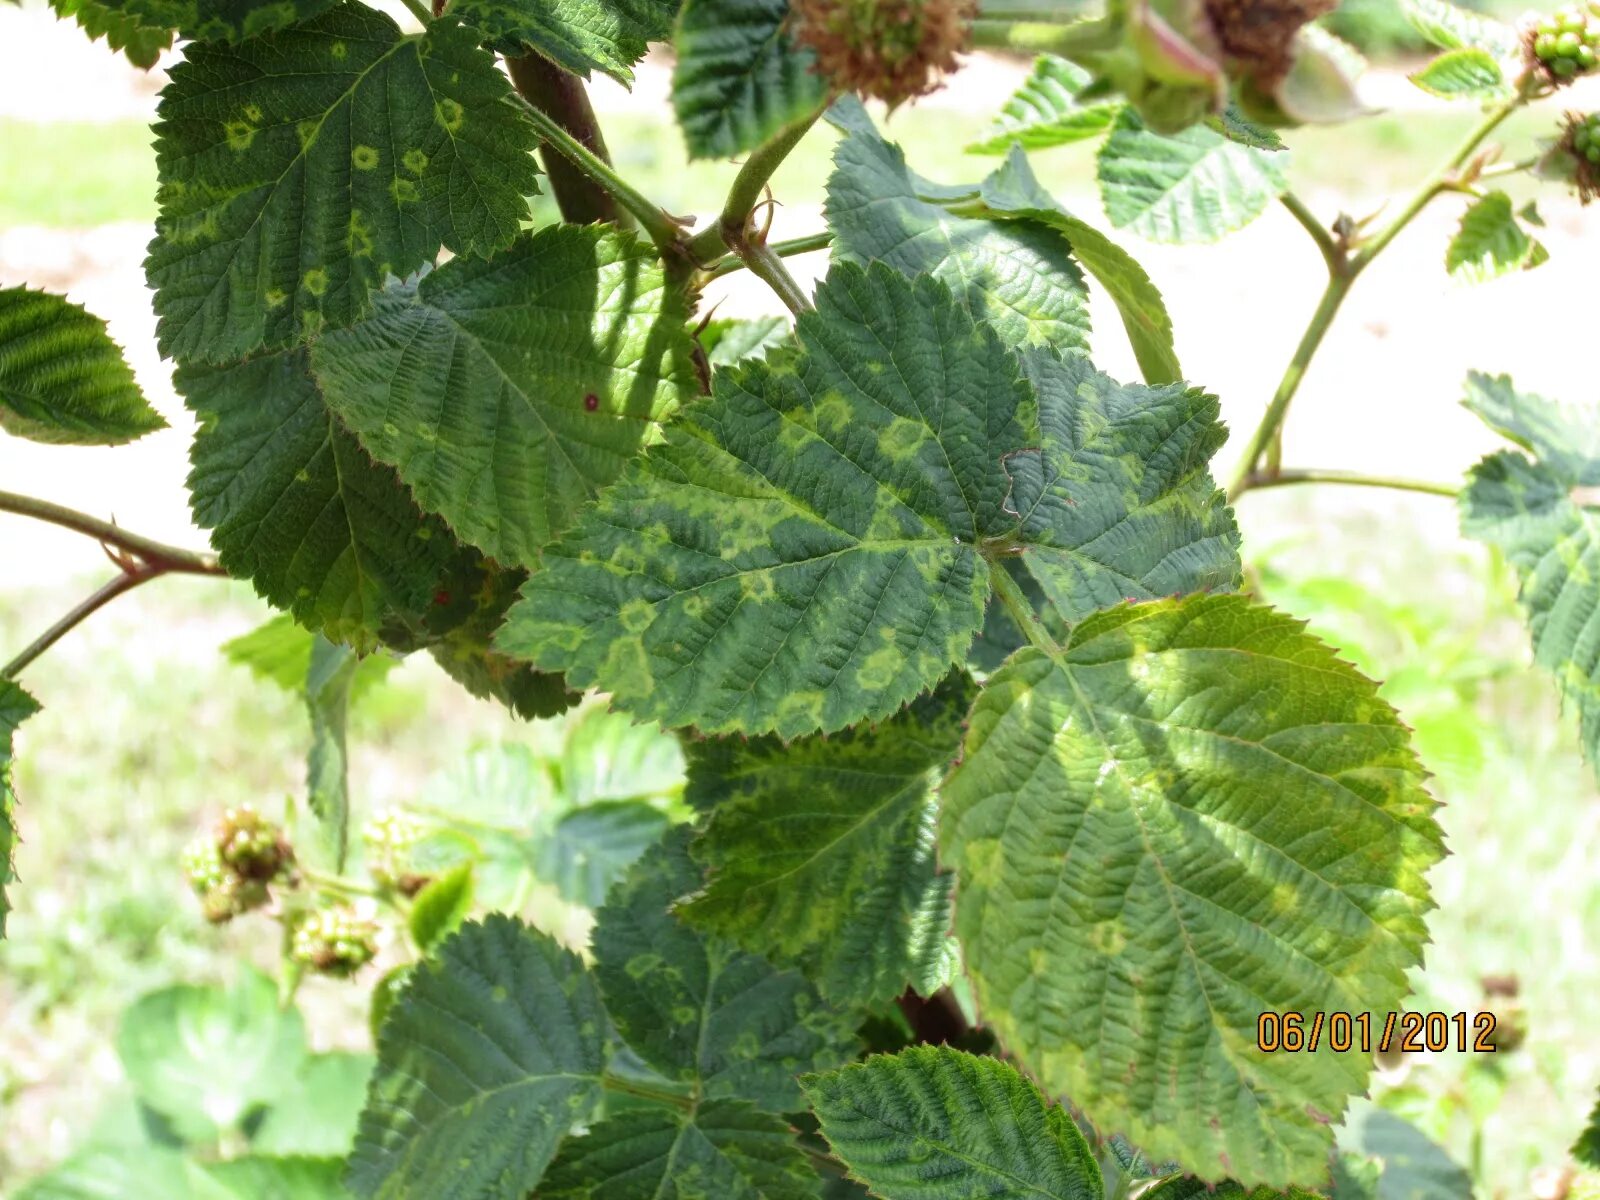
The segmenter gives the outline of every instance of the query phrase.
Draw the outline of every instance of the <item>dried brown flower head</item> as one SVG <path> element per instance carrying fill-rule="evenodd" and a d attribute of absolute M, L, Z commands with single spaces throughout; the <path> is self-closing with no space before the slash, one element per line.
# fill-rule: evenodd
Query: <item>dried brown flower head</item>
<path fill-rule="evenodd" d="M 957 56 L 970 42 L 970 24 L 976 12 L 976 0 L 792 0 L 792 30 L 797 41 L 816 52 L 816 70 L 835 87 L 884 100 L 892 107 L 936 90 L 957 65 Z"/>

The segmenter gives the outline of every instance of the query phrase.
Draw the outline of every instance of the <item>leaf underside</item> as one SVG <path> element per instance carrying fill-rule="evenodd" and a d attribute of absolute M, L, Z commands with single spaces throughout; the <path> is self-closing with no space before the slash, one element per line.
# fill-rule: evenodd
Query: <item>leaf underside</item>
<path fill-rule="evenodd" d="M 105 323 L 62 296 L 20 287 L 0 288 L 0 429 L 12 435 L 50 444 L 117 445 L 165 427 L 167 422 L 147 403 L 119 347 L 107 335 Z"/>
<path fill-rule="evenodd" d="M 1423 915 L 1432 906 L 1423 875 L 1444 851 L 1406 730 L 1372 685 L 1293 621 L 1238 596 L 1196 596 L 1105 610 L 1076 626 L 1058 657 L 1025 647 L 990 679 L 973 712 L 962 763 L 943 789 L 941 857 L 957 871 L 957 931 L 980 1008 L 1008 1048 L 1050 1093 L 1070 1096 L 1100 1126 L 1120 1130 L 1155 1159 L 1174 1159 L 1200 1178 L 1281 1185 L 1325 1178 L 1331 1122 L 1366 1081 L 1371 1062 L 1361 1054 L 1270 1055 L 1254 1047 L 1260 1012 L 1398 1009 L 1426 936 Z"/>
<path fill-rule="evenodd" d="M 626 84 L 632 82 L 632 67 L 644 57 L 650 42 L 668 38 L 679 8 L 678 0 L 457 0 L 450 8 L 450 13 L 483 33 L 492 46 L 512 54 L 531 48 L 562 67 L 586 79 L 596 69 Z"/>

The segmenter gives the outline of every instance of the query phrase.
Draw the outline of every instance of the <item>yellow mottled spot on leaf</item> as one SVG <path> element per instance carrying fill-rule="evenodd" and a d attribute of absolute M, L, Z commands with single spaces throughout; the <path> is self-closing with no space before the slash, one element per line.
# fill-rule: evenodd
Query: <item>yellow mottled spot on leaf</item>
<path fill-rule="evenodd" d="M 769 571 L 750 571 L 740 575 L 739 580 L 741 592 L 745 597 L 758 602 L 772 598 L 775 590 Z"/>
<path fill-rule="evenodd" d="M 337 61 L 342 61 L 348 56 L 348 46 L 343 40 L 335 40 L 330 47 L 330 54 Z"/>
<path fill-rule="evenodd" d="M 611 643 L 600 673 L 603 678 L 625 680 L 629 681 L 629 691 L 635 695 L 647 695 L 654 691 L 654 681 L 649 659 L 638 637 L 618 637 Z"/>
<path fill-rule="evenodd" d="M 826 698 L 824 693 L 818 690 L 790 692 L 778 705 L 775 724 L 781 727 L 820 727 Z"/>
<path fill-rule="evenodd" d="M 320 128 L 318 122 L 311 120 L 304 120 L 297 123 L 296 128 L 297 137 L 302 151 L 308 149 L 315 140 Z"/>
<path fill-rule="evenodd" d="M 405 169 L 415 175 L 421 175 L 428 165 L 429 161 L 428 155 L 418 148 L 410 148 L 401 157 L 401 163 Z"/>
<path fill-rule="evenodd" d="M 879 434 L 878 445 L 880 452 L 893 461 L 901 461 L 914 456 L 929 433 L 928 429 L 920 423 L 896 416 Z"/>
<path fill-rule="evenodd" d="M 377 167 L 379 160 L 379 153 L 376 148 L 362 144 L 357 144 L 352 151 L 352 165 L 359 170 L 370 170 Z"/>
<path fill-rule="evenodd" d="M 464 122 L 464 109 L 460 103 L 448 97 L 443 97 L 438 102 L 435 107 L 437 121 L 443 128 L 452 133 L 458 131 Z"/>
<path fill-rule="evenodd" d="M 370 258 L 374 250 L 374 241 L 370 227 L 360 209 L 351 211 L 348 224 L 347 248 L 353 257 L 362 258 Z"/>
<path fill-rule="evenodd" d="M 834 431 L 844 430 L 851 422 L 854 411 L 848 400 L 837 391 L 829 391 L 817 400 L 813 406 L 817 428 Z"/>
<path fill-rule="evenodd" d="M 625 603 L 620 610 L 620 619 L 625 629 L 634 634 L 641 633 L 651 625 L 656 617 L 656 608 L 646 600 L 635 598 Z"/>
<path fill-rule="evenodd" d="M 257 132 L 257 127 L 246 120 L 233 120 L 225 123 L 224 130 L 229 147 L 237 152 L 244 152 L 250 147 Z"/>
<path fill-rule="evenodd" d="M 275 308 L 280 306 L 286 302 L 287 298 L 287 294 L 281 289 L 269 289 L 264 295 L 265 302 L 269 308 Z"/>
<path fill-rule="evenodd" d="M 263 112 L 259 105 L 251 103 L 244 106 L 242 112 L 246 120 L 254 124 L 259 125 L 263 118 Z"/>
<path fill-rule="evenodd" d="M 416 202 L 420 198 L 420 193 L 416 184 L 410 180 L 397 176 L 392 179 L 390 187 L 390 193 L 395 202 L 402 205 Z"/>
<path fill-rule="evenodd" d="M 858 674 L 858 682 L 864 689 L 875 690 L 885 688 L 894 680 L 902 665 L 903 658 L 897 648 L 886 646 L 870 654 L 864 661 Z"/>
<path fill-rule="evenodd" d="M 305 272 L 302 281 L 302 285 L 307 292 L 314 296 L 321 296 L 326 292 L 328 285 L 328 277 L 326 271 L 321 268 L 313 268 Z"/>
<path fill-rule="evenodd" d="M 972 839 L 964 845 L 964 876 L 969 882 L 987 888 L 997 883 L 1004 876 L 1004 864 L 1002 860 L 1002 844 L 998 838 Z"/>
<path fill-rule="evenodd" d="M 307 483 L 311 482 L 310 472 L 303 468 L 296 472 L 296 480 L 301 483 Z"/>

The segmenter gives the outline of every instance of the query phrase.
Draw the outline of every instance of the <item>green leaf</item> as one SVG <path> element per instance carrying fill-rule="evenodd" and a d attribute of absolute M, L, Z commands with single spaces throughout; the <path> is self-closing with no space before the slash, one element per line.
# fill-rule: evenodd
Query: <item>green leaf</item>
<path fill-rule="evenodd" d="M 629 1111 L 608 1119 L 566 1146 L 538 1191 L 542 1200 L 689 1200 L 693 1197 L 713 1197 L 717 1200 L 817 1200 L 819 1180 L 784 1120 L 743 1103 L 714 1101 L 698 1105 L 693 1112 L 678 1112 L 657 1108 Z"/>
<path fill-rule="evenodd" d="M 82 1149 L 47 1174 L 30 1181 L 16 1195 L 15 1200 L 159 1200 L 233 1200 L 206 1177 L 202 1169 L 175 1151 L 150 1147 L 128 1148 L 90 1148 Z"/>
<path fill-rule="evenodd" d="M 685 0 L 673 45 L 677 56 L 672 88 L 674 105 L 691 158 L 728 157 L 756 147 L 787 124 L 811 114 L 825 99 L 825 83 L 814 69 L 814 53 L 794 43 L 786 29 L 789 18 L 789 0 Z"/>
<path fill-rule="evenodd" d="M 709 322 L 699 336 L 699 342 L 712 368 L 732 366 L 751 358 L 764 358 L 770 350 L 789 341 L 789 323 L 784 317 L 764 317 L 747 320 L 720 319 Z"/>
<path fill-rule="evenodd" d="M 958 749 L 965 717 L 975 692 L 969 680 L 956 675 L 881 725 L 784 742 L 777 738 L 708 740 L 689 743 L 689 801 L 710 816 L 691 853 L 710 872 L 706 888 L 679 910 L 693 924 L 801 971 L 834 1003 L 850 1006 L 893 997 L 910 985 L 926 995 L 936 989 L 947 955 L 951 880 L 935 863 L 935 790 Z"/>
<path fill-rule="evenodd" d="M 11 908 L 5 888 L 16 879 L 13 860 L 14 849 L 17 841 L 15 822 L 16 795 L 13 783 L 15 734 L 22 723 L 39 711 L 39 705 L 27 692 L 9 679 L 0 678 L 0 938 L 4 937 L 6 920 Z"/>
<path fill-rule="evenodd" d="M 297 1010 L 280 1008 L 275 982 L 251 968 L 245 968 L 230 987 L 179 985 L 144 995 L 124 1011 L 115 1044 L 123 1069 L 142 1102 L 172 1120 L 188 1141 L 214 1141 L 220 1132 L 236 1127 L 249 1113 L 289 1092 L 306 1052 L 305 1028 Z"/>
<path fill-rule="evenodd" d="M 598 704 L 574 714 L 564 733 L 559 760 L 559 783 L 561 794 L 570 805 L 581 806 L 607 800 L 670 800 L 681 794 L 684 784 L 684 755 L 677 738 L 664 734 L 657 725 L 635 722 Z"/>
<path fill-rule="evenodd" d="M 1007 1063 L 942 1047 L 915 1046 L 895 1055 L 880 1055 L 829 1074 L 809 1076 L 803 1083 L 833 1152 L 878 1195 L 888 1200 L 959 1200 L 980 1196 L 994 1200 L 1103 1200 L 1103 1183 L 1093 1154 L 1068 1112 L 1049 1103 L 1034 1085 Z"/>
<path fill-rule="evenodd" d="M 333 5 L 334 0 L 97 0 L 105 9 L 142 25 L 177 31 L 186 39 L 235 43 L 284 28 L 322 13 Z"/>
<path fill-rule="evenodd" d="M 635 864 L 599 912 L 592 940 L 596 972 L 609 1014 L 624 1039 L 648 1064 L 670 1079 L 694 1083 L 706 1099 L 743 1099 L 773 1111 L 791 1111 L 802 1105 L 795 1074 L 835 1066 L 852 1056 L 854 1026 L 848 1015 L 828 1007 L 801 975 L 777 969 L 762 958 L 690 928 L 670 911 L 674 902 L 699 887 L 701 875 L 687 856 L 688 831 L 680 827 Z"/>
<path fill-rule="evenodd" d="M 1067 241 L 1051 228 L 1027 219 L 996 220 L 960 214 L 978 200 L 985 185 L 945 186 L 926 181 L 908 170 L 902 149 L 880 137 L 858 103 L 838 103 L 830 118 L 846 132 L 834 153 L 835 168 L 827 185 L 826 215 L 834 236 L 833 259 L 863 265 L 879 260 L 912 277 L 928 273 L 944 281 L 977 318 L 988 322 L 1008 345 L 1035 344 L 1088 351 L 1089 314 L 1086 288 Z M 1012 169 L 1028 173 L 1020 153 Z"/>
<path fill-rule="evenodd" d="M 600 227 L 556 225 L 529 235 L 491 261 L 457 259 L 425 277 L 417 287 L 386 291 L 369 321 L 319 339 L 313 364 L 330 406 L 377 459 L 393 465 L 423 507 L 441 514 L 458 535 L 501 563 L 533 564 L 541 548 L 562 530 L 657 432 L 659 422 L 695 391 L 685 294 L 668 284 L 664 268 L 647 242 Z"/>
<path fill-rule="evenodd" d="M 416 895 L 407 918 L 411 938 L 420 953 L 426 955 L 434 951 L 443 940 L 459 928 L 471 911 L 474 897 L 474 870 L 472 862 L 464 862 L 431 881 Z"/>
<path fill-rule="evenodd" d="M 1124 108 L 1098 156 L 1098 177 L 1107 213 L 1114 227 L 1127 228 L 1153 241 L 1181 243 L 1214 241 L 1244 226 L 1261 214 L 1287 187 L 1287 155 L 1242 145 L 1205 125 L 1196 125 L 1176 135 L 1161 135 L 1149 130 L 1131 108 Z"/>
<path fill-rule="evenodd" d="M 511 242 L 527 213 L 526 196 L 535 190 L 534 129 L 515 101 L 493 55 L 477 46 L 477 34 L 447 18 L 432 22 L 420 38 L 405 38 L 391 18 L 357 3 L 345 3 L 301 25 L 230 47 L 191 45 L 163 93 L 156 130 L 161 212 L 147 263 L 164 355 L 226 363 L 263 347 L 276 349 L 349 324 L 370 310 L 370 294 L 390 276 L 404 277 L 431 261 L 442 245 L 458 255 L 485 255 Z"/>
<path fill-rule="evenodd" d="M 501 703 L 523 720 L 556 716 L 578 702 L 581 694 L 569 691 L 562 676 L 541 673 L 496 651 L 491 644 L 493 633 L 500 626 L 527 573 L 519 569 L 504 569 L 487 562 L 480 583 L 464 595 L 469 608 L 464 618 L 428 648 L 437 665 L 473 696 Z M 460 601 L 454 591 L 448 596 L 452 606 Z"/>
<path fill-rule="evenodd" d="M 1072 624 L 1123 600 L 1144 600 L 1204 590 L 1233 590 L 1241 584 L 1240 537 L 1230 507 L 1208 471 L 1209 460 L 1226 438 L 1216 397 L 1178 383 L 1157 388 L 1116 383 L 1082 358 L 1029 351 L 1022 359 L 1038 400 L 1042 446 L 1006 459 L 1013 486 L 1009 502 L 1021 516 L 1022 562 L 1062 619 Z"/>
<path fill-rule="evenodd" d="M 1020 151 L 1014 149 L 1006 163 L 982 183 L 979 202 L 970 209 L 995 217 L 1012 217 L 1046 224 L 1067 239 L 1074 257 L 1106 290 L 1117 307 L 1143 375 L 1150 384 L 1177 382 L 1184 377 L 1173 347 L 1172 323 L 1160 294 L 1138 263 L 1104 234 L 1062 209 L 1037 183 Z"/>
<path fill-rule="evenodd" d="M 1007 154 L 1015 143 L 1026 150 L 1046 149 L 1096 137 L 1108 129 L 1122 106 L 1121 100 L 1102 100 L 1083 103 L 1077 98 L 1094 76 L 1073 62 L 1052 54 L 1038 55 L 1028 79 L 1008 101 L 982 138 L 966 147 L 970 153 Z"/>
<path fill-rule="evenodd" d="M 449 8 L 452 15 L 483 32 L 495 47 L 516 54 L 529 47 L 569 71 L 587 79 L 594 69 L 627 84 L 633 80 L 632 66 L 645 56 L 649 42 L 665 40 L 671 34 L 679 6 L 678 0 L 459 0 Z"/>
<path fill-rule="evenodd" d="M 146 401 L 119 347 L 108 336 L 104 322 L 61 296 L 20 287 L 0 288 L 0 430 L 15 436 L 48 444 L 121 445 L 167 425 Z"/>
<path fill-rule="evenodd" d="M 1600 1170 L 1600 1097 L 1597 1097 L 1595 1104 L 1590 1113 L 1583 1129 L 1570 1151 L 1571 1156 L 1580 1163 L 1588 1167 Z"/>
<path fill-rule="evenodd" d="M 1473 282 L 1481 282 L 1521 269 L 1531 269 L 1548 260 L 1548 254 L 1540 243 L 1528 236 L 1514 214 L 1511 198 L 1505 193 L 1496 189 L 1474 201 L 1464 214 L 1457 232 L 1450 242 L 1446 255 L 1446 267 L 1450 273 Z"/>
<path fill-rule="evenodd" d="M 1008 1049 L 1049 1093 L 1069 1096 L 1097 1125 L 1121 1130 L 1155 1160 L 1172 1159 L 1200 1178 L 1279 1186 L 1325 1176 L 1333 1122 L 1371 1071 L 1369 1055 L 1261 1055 L 1254 1044 L 1262 1011 L 1398 1010 L 1426 938 L 1427 869 L 1443 856 L 1442 840 L 1405 727 L 1369 682 L 1291 619 L 1239 596 L 1196 596 L 1116 608 L 1082 621 L 1056 656 L 1025 647 L 989 680 L 974 709 L 960 766 L 942 789 L 941 858 L 957 872 L 957 932 L 978 1006 Z"/>
<path fill-rule="evenodd" d="M 554 886 L 564 899 L 592 908 L 600 907 L 612 885 L 625 874 L 627 868 L 660 839 L 669 824 L 666 814 L 646 803 L 626 801 L 603 801 L 569 811 L 558 819 L 548 834 L 533 841 L 532 862 L 536 878 Z"/>
<path fill-rule="evenodd" d="M 320 637 L 315 640 L 306 681 L 305 698 L 310 720 L 312 739 L 307 761 L 307 792 L 309 808 L 318 820 L 320 832 L 336 871 L 342 871 L 348 847 L 349 802 L 346 733 L 350 693 L 360 659 L 348 646 L 338 646 Z"/>
<path fill-rule="evenodd" d="M 1448 51 L 1436 57 L 1423 68 L 1408 77 L 1425 92 L 1444 98 L 1482 101 L 1502 98 L 1510 92 L 1501 65 L 1492 54 L 1480 48 L 1468 46 Z"/>
<path fill-rule="evenodd" d="M 348 1200 L 349 1196 L 341 1181 L 342 1161 L 336 1157 L 315 1158 L 309 1157 L 270 1158 L 255 1155 L 206 1165 L 203 1170 L 229 1200 Z"/>
<path fill-rule="evenodd" d="M 220 648 L 230 662 L 248 669 L 257 679 L 274 685 L 295 696 L 304 695 L 317 636 L 296 623 L 289 614 L 278 614 L 257 628 L 226 643 Z M 381 683 L 400 662 L 389 654 L 377 653 L 361 658 L 350 686 L 350 702 L 353 707 L 362 696 Z"/>
<path fill-rule="evenodd" d="M 1141 1194 L 1141 1200 L 1324 1200 L 1320 1195 L 1295 1187 L 1285 1190 L 1269 1187 L 1246 1188 L 1231 1180 L 1217 1185 L 1192 1177 L 1181 1177 L 1167 1180 L 1149 1191 Z"/>
<path fill-rule="evenodd" d="M 1471 1174 L 1452 1160 L 1444 1150 L 1404 1119 L 1367 1103 L 1345 1125 L 1340 1134 L 1340 1154 L 1334 1165 L 1332 1200 L 1460 1200 L 1474 1196 Z"/>
<path fill-rule="evenodd" d="M 104 38 L 109 48 L 122 53 L 133 65 L 148 71 L 172 44 L 173 32 L 169 26 L 145 21 L 113 0 L 50 0 L 51 7 L 60 18 L 73 18 L 86 35 L 95 40 Z"/>
<path fill-rule="evenodd" d="M 1529 460 L 1519 453 L 1502 452 L 1489 456 L 1472 469 L 1461 497 L 1462 533 L 1500 549 L 1515 570 L 1519 583 L 1519 600 L 1531 630 L 1534 660 L 1552 673 L 1564 698 L 1578 709 L 1580 740 L 1586 758 L 1600 771 L 1600 633 L 1592 617 L 1600 604 L 1600 509 L 1574 500 L 1571 480 L 1562 476 L 1559 467 Z"/>
<path fill-rule="evenodd" d="M 548 549 L 499 636 L 498 646 L 582 687 L 598 686 L 634 715 L 709 733 L 774 731 L 784 738 L 888 716 L 960 663 L 982 619 L 987 590 L 977 543 L 1010 530 L 1000 458 L 1026 445 L 1032 405 L 1014 359 L 932 279 L 909 281 L 885 265 L 836 264 L 797 327 L 803 354 L 717 374 L 713 398 L 688 410 L 565 539 Z"/>
<path fill-rule="evenodd" d="M 1593 403 L 1571 405 L 1537 394 L 1518 391 L 1510 376 L 1472 372 L 1467 376 L 1464 405 L 1497 433 L 1526 450 L 1564 482 L 1576 485 L 1600 486 L 1600 425 Z"/>
<path fill-rule="evenodd" d="M 250 1139 L 253 1153 L 270 1155 L 302 1155 L 342 1159 L 350 1152 L 375 1060 L 370 1054 L 335 1052 L 311 1055 L 303 1060 L 290 1087 L 268 1109 Z"/>
<path fill-rule="evenodd" d="M 1510 26 L 1481 14 L 1464 9 L 1446 0 L 1401 0 L 1401 10 L 1411 24 L 1425 40 L 1442 49 L 1474 48 L 1484 50 L 1497 59 L 1506 59 L 1517 52 L 1518 36 Z"/>
<path fill-rule="evenodd" d="M 349 1165 L 346 1183 L 357 1196 L 388 1200 L 521 1200 L 538 1182 L 563 1135 L 596 1103 L 605 1055 L 605 1018 L 593 981 L 578 956 L 510 917 L 495 914 L 464 926 L 441 946 L 436 957 L 421 963 L 385 1020 L 378 1041 L 378 1064 Z"/>
<path fill-rule="evenodd" d="M 211 541 L 229 573 L 249 579 L 267 601 L 332 640 L 371 649 L 381 629 L 398 619 L 416 619 L 428 610 L 436 593 L 464 570 L 470 557 L 437 519 L 423 516 L 391 469 L 374 463 L 328 410 L 311 375 L 306 351 L 263 355 L 225 368 L 185 362 L 173 378 L 198 420 L 188 484 L 196 524 L 211 531 Z"/>

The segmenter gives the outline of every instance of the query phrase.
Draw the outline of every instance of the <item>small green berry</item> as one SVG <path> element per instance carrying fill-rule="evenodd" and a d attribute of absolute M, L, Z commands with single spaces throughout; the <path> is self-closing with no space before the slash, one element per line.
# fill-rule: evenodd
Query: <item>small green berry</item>
<path fill-rule="evenodd" d="M 207 837 L 200 837 L 191 842 L 182 853 L 181 864 L 188 882 L 196 895 L 203 897 L 224 882 L 230 875 L 222 863 L 215 839 Z"/>
<path fill-rule="evenodd" d="M 238 809 L 228 809 L 216 830 L 216 843 L 221 862 L 242 879 L 270 882 L 285 872 L 293 860 L 293 851 L 281 830 L 263 818 L 250 805 L 242 805 Z"/>
<path fill-rule="evenodd" d="M 243 914 L 265 906 L 271 898 L 266 885 L 258 881 L 248 880 L 230 874 L 202 896 L 202 910 L 206 920 L 213 924 L 223 924 Z"/>
<path fill-rule="evenodd" d="M 374 815 L 363 828 L 362 837 L 366 852 L 365 859 L 368 873 L 381 886 L 394 888 L 406 894 L 415 894 L 427 881 L 427 876 L 413 869 L 412 853 L 428 831 L 425 823 L 412 814 L 400 809 L 388 809 Z"/>
<path fill-rule="evenodd" d="M 348 906 L 322 910 L 307 915 L 295 930 L 291 950 L 293 959 L 309 969 L 340 978 L 349 978 L 377 955 L 378 925 L 372 918 Z"/>

